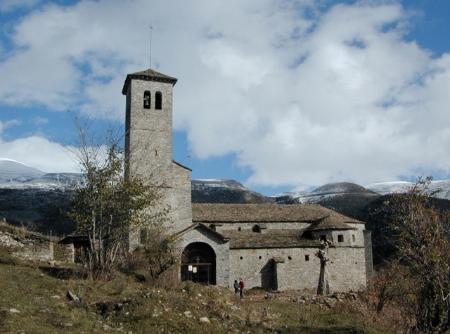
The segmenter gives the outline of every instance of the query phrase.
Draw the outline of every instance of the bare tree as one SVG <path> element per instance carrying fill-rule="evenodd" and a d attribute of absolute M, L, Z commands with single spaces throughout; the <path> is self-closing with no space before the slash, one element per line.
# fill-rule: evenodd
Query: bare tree
<path fill-rule="evenodd" d="M 393 260 L 392 262 L 377 270 L 376 274 L 371 278 L 368 290 L 368 294 L 373 297 L 369 300 L 373 300 L 376 312 L 381 313 L 386 305 L 391 303 L 402 306 L 411 302 L 414 290 L 411 287 L 408 269 L 397 260 Z"/>
<path fill-rule="evenodd" d="M 326 295 L 330 293 L 328 277 L 328 274 L 326 266 L 328 261 L 329 261 L 328 254 L 329 242 L 327 241 L 322 241 L 321 246 L 319 250 L 316 254 L 316 255 L 320 260 L 320 271 L 317 292 L 318 295 Z"/>
<path fill-rule="evenodd" d="M 428 187 L 431 178 L 419 180 L 410 192 L 403 195 L 399 195 L 393 204 L 396 209 L 392 224 L 392 230 L 394 238 L 394 245 L 398 251 L 399 261 L 406 266 L 413 285 L 413 291 L 416 302 L 415 318 L 418 330 L 429 333 L 442 333 L 450 328 L 450 300 L 449 296 L 450 290 L 450 253 L 449 212 L 436 209 L 430 203 Z"/>

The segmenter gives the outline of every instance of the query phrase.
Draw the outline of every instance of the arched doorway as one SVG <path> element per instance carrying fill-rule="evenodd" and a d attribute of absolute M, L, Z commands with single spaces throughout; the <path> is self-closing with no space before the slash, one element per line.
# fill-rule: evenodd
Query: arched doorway
<path fill-rule="evenodd" d="M 199 242 L 195 242 L 188 245 L 184 250 L 182 254 L 181 269 L 181 280 L 184 281 L 189 280 L 200 283 L 209 284 L 216 284 L 216 256 L 212 247 L 205 243 Z"/>

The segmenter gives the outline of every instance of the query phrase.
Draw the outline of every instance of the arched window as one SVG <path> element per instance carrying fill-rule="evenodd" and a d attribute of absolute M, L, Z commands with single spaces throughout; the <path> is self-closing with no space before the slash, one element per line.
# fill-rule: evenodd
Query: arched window
<path fill-rule="evenodd" d="M 150 91 L 146 91 L 144 92 L 143 105 L 144 109 L 150 109 L 151 107 L 151 95 Z"/>
<path fill-rule="evenodd" d="M 158 92 L 155 93 L 155 109 L 162 109 L 162 93 L 158 91 Z"/>

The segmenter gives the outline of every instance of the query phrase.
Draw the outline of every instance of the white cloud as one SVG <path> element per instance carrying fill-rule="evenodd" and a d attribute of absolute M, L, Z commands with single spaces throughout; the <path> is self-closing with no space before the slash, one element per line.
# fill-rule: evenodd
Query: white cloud
<path fill-rule="evenodd" d="M 0 3 L 0 12 L 7 12 L 20 8 L 29 8 L 35 5 L 41 1 L 39 0 L 2 0 Z"/>
<path fill-rule="evenodd" d="M 21 138 L 10 141 L 4 140 L 1 136 L 2 132 L 7 126 L 9 122 L 0 122 L 0 158 L 12 159 L 46 172 L 79 172 L 80 170 L 75 148 L 62 145 L 39 136 L 33 136 Z"/>
<path fill-rule="evenodd" d="M 0 135 L 7 129 L 12 127 L 17 126 L 21 124 L 21 121 L 16 119 L 11 119 L 13 120 L 4 121 L 0 121 Z"/>
<path fill-rule="evenodd" d="M 435 57 L 405 36 L 411 17 L 399 4 L 375 1 L 335 6 L 321 14 L 312 1 L 205 1 L 174 2 L 101 0 L 83 1 L 71 7 L 48 6 L 24 18 L 16 27 L 11 37 L 17 48 L 13 56 L 0 63 L 0 100 L 15 105 L 38 103 L 57 110 L 80 110 L 95 117 L 123 120 L 124 99 L 120 94 L 126 73 L 146 68 L 148 56 L 148 24 L 151 18 L 154 26 L 153 58 L 162 71 L 179 78 L 175 91 L 174 126 L 187 131 L 193 153 L 202 158 L 235 152 L 241 164 L 254 171 L 248 182 L 263 185 L 316 185 L 331 181 L 350 180 L 364 184 L 413 174 L 418 170 L 450 172 L 450 156 L 446 150 L 450 145 L 449 112 L 450 54 Z M 91 69 L 87 74 L 80 69 Z"/>
<path fill-rule="evenodd" d="M 48 118 L 37 116 L 38 117 L 34 117 L 32 121 L 34 125 L 35 124 L 37 126 L 41 125 L 48 124 L 49 121 Z"/>

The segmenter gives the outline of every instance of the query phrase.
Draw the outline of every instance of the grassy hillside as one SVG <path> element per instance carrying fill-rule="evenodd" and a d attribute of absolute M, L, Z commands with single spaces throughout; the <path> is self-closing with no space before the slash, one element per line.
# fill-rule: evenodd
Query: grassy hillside
<path fill-rule="evenodd" d="M 289 294 L 281 294 L 270 300 L 265 300 L 264 293 L 260 291 L 250 292 L 244 300 L 238 300 L 229 289 L 188 284 L 171 287 L 156 287 L 146 283 L 139 283 L 133 277 L 118 273 L 115 279 L 109 282 L 93 282 L 77 276 L 77 268 L 53 268 L 35 264 L 19 262 L 13 258 L 4 250 L 0 250 L 0 333 L 216 333 L 387 333 L 384 329 L 368 323 L 362 315 L 356 312 L 349 312 L 345 301 L 333 303 L 334 307 L 322 304 L 306 303 L 300 298 L 294 298 Z M 68 289 L 82 298 L 80 302 L 71 301 L 67 296 Z"/>

